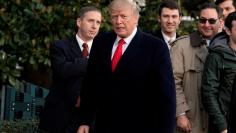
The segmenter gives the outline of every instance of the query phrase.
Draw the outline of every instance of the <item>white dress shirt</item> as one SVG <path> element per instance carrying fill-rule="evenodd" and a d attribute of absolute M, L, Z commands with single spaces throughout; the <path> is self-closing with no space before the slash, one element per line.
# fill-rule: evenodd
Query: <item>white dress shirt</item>
<path fill-rule="evenodd" d="M 76 33 L 76 39 L 78 43 L 81 50 L 82 52 L 83 50 L 84 49 L 82 45 L 83 45 L 83 43 L 89 44 L 88 45 L 88 52 L 90 53 L 91 48 L 92 46 L 93 40 L 89 40 L 88 42 L 84 42 Z"/>
<path fill-rule="evenodd" d="M 172 43 L 176 38 L 176 32 L 173 37 L 169 38 L 171 37 L 167 36 L 163 31 L 162 33 L 163 37 L 169 49 L 170 49 L 171 46 L 169 44 L 170 39 Z"/>
<path fill-rule="evenodd" d="M 131 34 L 131 35 L 126 38 L 122 38 L 124 39 L 125 42 L 122 46 L 122 54 L 123 54 L 132 40 L 135 35 L 137 31 L 137 27 L 136 27 Z M 123 39 L 121 38 L 117 36 L 117 37 L 114 43 L 112 50 L 112 54 L 111 59 L 112 59 L 116 49 L 118 45 L 118 41 L 121 39 Z"/>

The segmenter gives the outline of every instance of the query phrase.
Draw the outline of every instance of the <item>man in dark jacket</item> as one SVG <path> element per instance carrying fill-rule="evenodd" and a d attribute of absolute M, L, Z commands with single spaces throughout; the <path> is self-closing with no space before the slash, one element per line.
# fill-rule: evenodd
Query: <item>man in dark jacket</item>
<path fill-rule="evenodd" d="M 225 20 L 225 19 L 228 15 L 229 14 L 235 11 L 236 9 L 236 1 L 234 0 L 216 0 L 215 3 L 217 5 L 222 9 L 223 13 L 223 20 Z"/>
<path fill-rule="evenodd" d="M 228 133 L 236 133 L 236 77 L 235 75 L 234 82 L 232 89 L 231 105 L 230 108 L 228 120 Z"/>
<path fill-rule="evenodd" d="M 88 133 L 90 129 L 93 118 L 95 117 L 94 132 L 97 133 L 173 133 L 175 125 L 175 117 L 176 103 L 175 88 L 168 47 L 160 39 L 143 32 L 137 28 L 139 17 L 139 7 L 135 1 L 131 0 L 113 0 L 108 7 L 112 25 L 114 32 L 110 32 L 98 37 L 93 45 L 93 49 L 88 64 L 87 73 L 81 94 L 81 109 L 80 126 L 77 133 Z"/>
<path fill-rule="evenodd" d="M 202 101 L 206 110 L 209 115 L 209 128 L 211 133 L 227 133 L 227 127 L 226 116 L 228 113 L 230 104 L 230 100 L 232 89 L 233 80 L 236 74 L 236 17 L 236 12 L 232 12 L 234 13 L 229 14 L 225 21 L 225 26 L 226 26 L 225 30 L 228 35 L 228 43 L 224 44 L 220 43 L 216 43 L 213 47 L 209 49 L 209 54 L 206 60 L 204 68 L 202 84 Z"/>
<path fill-rule="evenodd" d="M 101 14 L 100 10 L 92 6 L 90 6 L 81 8 L 77 19 L 77 23 L 78 30 L 77 34 L 68 39 L 55 41 L 51 46 L 50 52 L 52 65 L 53 77 L 52 76 L 53 84 L 47 97 L 45 105 L 40 121 L 39 128 L 43 130 L 47 131 L 51 133 L 75 133 L 77 129 L 78 113 L 80 105 L 80 92 L 83 78 L 84 78 L 86 71 L 88 56 L 90 50 L 92 45 L 93 39 L 97 34 L 99 30 L 101 22 Z"/>
<path fill-rule="evenodd" d="M 223 12 L 222 21 L 222 29 L 221 27 L 222 32 L 218 33 L 212 40 L 210 43 L 210 47 L 214 46 L 215 44 L 220 42 L 221 43 L 227 43 L 227 35 L 225 31 L 224 30 L 224 21 L 226 17 L 227 17 L 229 13 L 234 12 L 236 9 L 236 1 L 234 0 L 216 0 L 215 3 L 217 5 L 221 8 Z"/>
<path fill-rule="evenodd" d="M 167 45 L 170 50 L 170 46 L 171 47 L 169 44 L 175 40 L 178 36 L 176 32 L 176 31 L 178 28 L 182 18 L 182 14 L 181 9 L 176 1 L 168 0 L 167 1 L 163 1 L 160 5 L 158 11 L 157 19 L 160 25 L 160 29 L 157 30 L 155 34 L 154 32 L 154 36 L 156 36 L 163 40 Z"/>

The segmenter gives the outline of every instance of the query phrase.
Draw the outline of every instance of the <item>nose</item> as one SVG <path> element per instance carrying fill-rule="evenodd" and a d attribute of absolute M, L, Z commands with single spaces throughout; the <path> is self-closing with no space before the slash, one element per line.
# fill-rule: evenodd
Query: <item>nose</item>
<path fill-rule="evenodd" d="M 210 21 L 206 21 L 205 26 L 209 26 L 212 25 L 208 22 Z"/>
<path fill-rule="evenodd" d="M 168 18 L 167 22 L 172 23 L 173 21 L 172 17 L 168 17 Z"/>
<path fill-rule="evenodd" d="M 227 12 L 224 8 L 223 11 L 223 16 L 226 16 Z"/>
<path fill-rule="evenodd" d="M 122 20 L 121 16 L 118 16 L 116 22 L 118 24 L 119 24 L 123 21 Z"/>
<path fill-rule="evenodd" d="M 95 20 L 92 24 L 92 28 L 95 29 L 99 26 L 98 25 Z"/>

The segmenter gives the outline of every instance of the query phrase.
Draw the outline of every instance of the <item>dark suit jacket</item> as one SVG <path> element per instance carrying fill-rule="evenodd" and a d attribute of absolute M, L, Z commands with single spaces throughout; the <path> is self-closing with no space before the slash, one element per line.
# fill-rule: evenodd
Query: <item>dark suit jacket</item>
<path fill-rule="evenodd" d="M 236 76 L 235 76 L 233 85 L 232 90 L 231 104 L 229 113 L 228 122 L 228 133 L 236 133 Z"/>
<path fill-rule="evenodd" d="M 153 35 L 157 37 L 158 37 L 165 42 L 164 38 L 162 34 L 161 29 L 158 29 L 157 32 L 156 31 Z"/>
<path fill-rule="evenodd" d="M 159 29 L 154 33 L 153 34 L 153 35 L 159 38 L 165 42 L 163 35 L 161 31 L 161 29 Z M 180 37 L 178 36 L 180 35 L 176 34 L 176 38 Z"/>
<path fill-rule="evenodd" d="M 90 125 L 94 116 L 96 116 L 95 127 L 95 133 L 173 133 L 175 122 L 176 98 L 175 91 L 175 87 L 168 47 L 159 39 L 138 30 L 128 47 L 121 58 L 114 72 L 112 74 L 111 65 L 111 57 L 113 44 L 116 38 L 116 33 L 109 33 L 97 38 L 94 44 L 88 64 L 88 69 L 81 95 L 81 124 L 85 124 Z"/>
<path fill-rule="evenodd" d="M 87 63 L 87 59 L 82 58 L 82 53 L 75 36 L 69 39 L 56 41 L 51 45 L 50 53 L 51 55 L 52 68 L 53 74 L 52 80 L 53 84 L 47 97 L 46 96 L 46 101 L 43 112 L 41 117 L 40 122 L 39 128 L 53 132 L 57 133 L 61 132 L 65 133 L 68 128 L 77 128 L 76 122 L 78 119 L 78 110 L 75 106 L 77 98 L 80 94 L 81 84 L 86 72 Z"/>

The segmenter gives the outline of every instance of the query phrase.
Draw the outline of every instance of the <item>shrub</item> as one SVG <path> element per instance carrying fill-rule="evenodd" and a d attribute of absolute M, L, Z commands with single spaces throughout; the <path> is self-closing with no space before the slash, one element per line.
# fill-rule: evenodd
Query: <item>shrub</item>
<path fill-rule="evenodd" d="M 1 123 L 0 126 L 0 132 L 3 133 L 36 133 L 37 131 L 38 124 L 38 120 L 17 120 L 15 121 L 4 121 L 0 122 Z"/>

